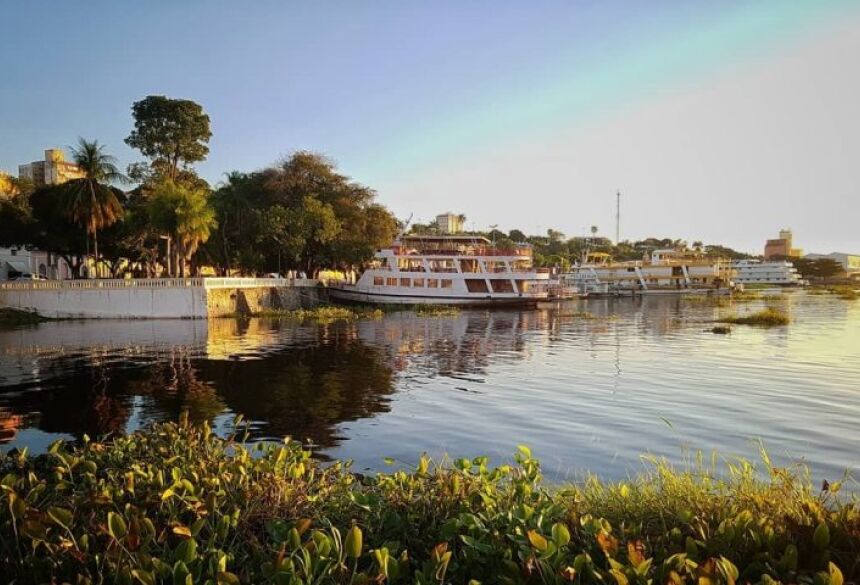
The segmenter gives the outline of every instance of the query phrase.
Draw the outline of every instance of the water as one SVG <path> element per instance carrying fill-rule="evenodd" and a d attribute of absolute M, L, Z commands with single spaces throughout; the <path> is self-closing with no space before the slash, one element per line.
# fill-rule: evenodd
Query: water
<path fill-rule="evenodd" d="M 768 301 L 791 314 L 791 326 L 769 329 L 735 326 L 731 335 L 714 335 L 708 322 L 723 314 L 761 309 L 761 301 L 725 308 L 673 298 L 578 301 L 556 308 L 527 311 L 464 311 L 457 316 L 423 317 L 401 312 L 377 320 L 304 326 L 278 320 L 152 321 L 68 321 L 0 332 L 0 437 L 5 449 L 25 446 L 38 453 L 56 438 L 74 439 L 130 430 L 189 411 L 193 420 L 209 419 L 221 432 L 227 432 L 237 412 L 250 421 L 254 441 L 290 436 L 311 442 L 321 457 L 352 458 L 358 470 L 386 469 L 385 456 L 409 464 L 423 452 L 461 456 L 491 455 L 497 461 L 509 458 L 519 444 L 528 444 L 553 480 L 576 479 L 589 470 L 607 478 L 620 478 L 642 469 L 644 453 L 680 461 L 699 450 L 725 457 L 758 457 L 760 443 L 780 462 L 805 461 L 819 478 L 833 479 L 860 466 L 860 303 L 793 291 Z"/>

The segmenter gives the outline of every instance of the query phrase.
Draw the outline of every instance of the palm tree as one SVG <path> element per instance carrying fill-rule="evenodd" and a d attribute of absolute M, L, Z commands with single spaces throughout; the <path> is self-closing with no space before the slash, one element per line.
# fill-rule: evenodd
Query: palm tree
<path fill-rule="evenodd" d="M 185 275 L 185 263 L 191 259 L 200 244 L 205 243 L 217 225 L 214 211 L 204 190 L 179 185 L 168 179 L 156 187 L 148 203 L 148 211 L 151 225 L 169 241 L 175 243 L 174 250 L 176 261 L 172 263 L 168 257 L 168 265 L 175 268 L 168 273 L 179 272 L 180 277 Z"/>
<path fill-rule="evenodd" d="M 71 147 L 73 161 L 83 172 L 83 177 L 69 181 L 63 185 L 64 194 L 63 211 L 70 220 L 82 226 L 93 237 L 96 271 L 98 272 L 99 257 L 97 230 L 110 226 L 123 216 L 123 207 L 110 183 L 115 182 L 125 182 L 125 178 L 117 169 L 115 157 L 104 152 L 104 145 L 100 145 L 97 140 L 89 141 L 79 137 L 78 147 Z"/>

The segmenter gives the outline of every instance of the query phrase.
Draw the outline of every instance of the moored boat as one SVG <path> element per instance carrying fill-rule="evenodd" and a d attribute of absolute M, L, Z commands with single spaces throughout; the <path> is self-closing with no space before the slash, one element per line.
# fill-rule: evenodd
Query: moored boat
<path fill-rule="evenodd" d="M 549 271 L 534 268 L 532 247 L 523 243 L 507 249 L 496 248 L 486 237 L 469 235 L 411 235 L 399 237 L 390 247 L 377 251 L 373 260 L 354 283 L 339 282 L 330 285 L 329 292 L 331 300 L 343 302 L 396 305 L 524 306 L 532 306 L 549 296 Z"/>

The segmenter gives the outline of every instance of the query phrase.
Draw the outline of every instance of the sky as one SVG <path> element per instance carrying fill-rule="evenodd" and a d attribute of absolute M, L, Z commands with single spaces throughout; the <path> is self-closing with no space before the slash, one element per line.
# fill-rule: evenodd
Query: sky
<path fill-rule="evenodd" d="M 230 170 L 256 171 L 300 149 L 323 153 L 335 161 L 343 173 L 370 187 L 399 218 L 425 222 L 445 211 L 466 214 L 468 228 L 485 229 L 490 225 L 536 233 L 552 228 L 571 236 L 583 235 L 592 225 L 614 239 L 616 192 L 621 191 L 621 238 L 668 237 L 724 244 L 756 253 L 783 227 L 793 228 L 796 244 L 810 252 L 860 251 L 860 0 L 630 0 L 375 2 L 330 2 L 159 0 L 37 2 L 0 0 L 0 21 L 7 23 L 0 38 L 0 170 L 16 173 L 18 164 L 41 158 L 44 148 L 73 146 L 79 136 L 102 141 L 124 166 L 142 158 L 122 142 L 132 128 L 131 103 L 150 94 L 197 100 L 212 117 L 211 153 L 196 170 L 214 185 Z"/>

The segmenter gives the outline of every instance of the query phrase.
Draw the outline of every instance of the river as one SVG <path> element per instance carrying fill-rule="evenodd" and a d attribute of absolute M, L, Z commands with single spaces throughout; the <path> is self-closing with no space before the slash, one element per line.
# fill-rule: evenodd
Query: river
<path fill-rule="evenodd" d="M 712 322 L 721 315 L 758 310 L 765 300 L 724 307 L 676 298 L 584 300 L 528 311 L 463 311 L 453 316 L 418 316 L 409 312 L 389 314 L 378 320 L 301 325 L 285 320 L 62 321 L 0 332 L 0 449 L 28 447 L 31 452 L 43 452 L 51 441 L 131 431 L 154 421 L 173 419 L 186 409 L 194 420 L 210 420 L 220 432 L 228 432 L 237 413 L 249 421 L 252 441 L 289 436 L 310 443 L 321 458 L 353 458 L 357 470 L 390 469 L 385 457 L 406 465 L 422 454 L 461 456 L 491 455 L 497 462 L 509 458 L 519 444 L 528 444 L 553 480 L 579 479 L 589 471 L 614 480 L 642 470 L 644 456 L 657 455 L 680 463 L 696 455 L 757 458 L 762 445 L 781 465 L 803 460 L 819 478 L 838 479 L 844 471 L 860 471 L 860 303 L 798 291 L 776 294 L 765 301 L 790 313 L 792 324 L 768 329 L 736 325 L 728 336 L 711 333 Z"/>

